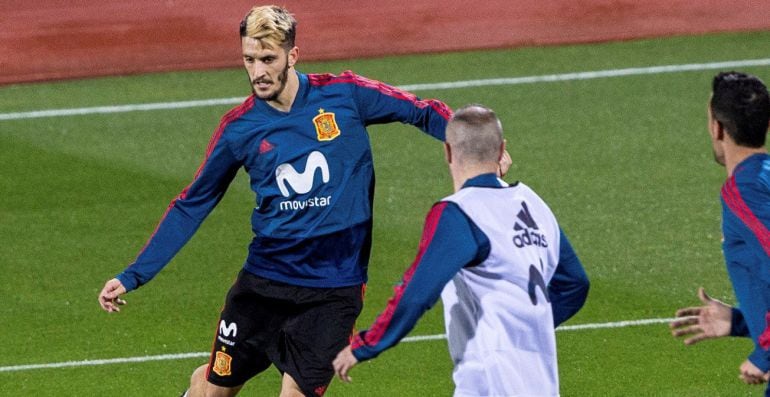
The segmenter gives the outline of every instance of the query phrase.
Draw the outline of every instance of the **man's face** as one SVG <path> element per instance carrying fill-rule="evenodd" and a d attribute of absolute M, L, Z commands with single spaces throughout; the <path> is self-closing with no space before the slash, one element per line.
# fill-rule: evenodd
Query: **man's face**
<path fill-rule="evenodd" d="M 711 140 L 714 159 L 717 163 L 724 166 L 725 164 L 725 158 L 724 149 L 722 143 L 723 137 L 719 136 L 724 134 L 724 130 L 720 132 L 720 126 L 718 121 L 714 118 L 709 101 L 709 104 L 707 105 L 708 121 L 708 127 L 710 135 Z"/>
<path fill-rule="evenodd" d="M 296 59 L 296 47 L 290 51 L 286 51 L 283 47 L 264 47 L 261 42 L 255 39 L 246 37 L 242 37 L 242 48 L 243 60 L 253 92 L 258 98 L 268 101 L 274 101 L 278 99 L 283 92 L 286 84 L 289 69 L 293 66 Z"/>

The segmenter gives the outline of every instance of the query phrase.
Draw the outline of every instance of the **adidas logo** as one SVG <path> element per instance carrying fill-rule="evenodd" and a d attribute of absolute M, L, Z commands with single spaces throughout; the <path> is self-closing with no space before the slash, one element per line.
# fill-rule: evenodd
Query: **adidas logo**
<path fill-rule="evenodd" d="M 518 219 L 515 223 L 513 228 L 516 233 L 513 238 L 513 242 L 516 247 L 521 248 L 534 245 L 535 246 L 544 248 L 548 247 L 545 235 L 540 233 L 536 232 L 539 228 L 527 206 L 526 202 L 522 202 L 522 207 L 517 216 Z"/>

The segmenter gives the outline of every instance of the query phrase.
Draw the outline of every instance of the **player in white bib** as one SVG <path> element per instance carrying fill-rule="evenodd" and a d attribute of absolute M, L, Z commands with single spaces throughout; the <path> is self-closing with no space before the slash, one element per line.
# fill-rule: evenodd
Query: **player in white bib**
<path fill-rule="evenodd" d="M 508 184 L 499 178 L 499 161 L 506 154 L 501 124 L 493 111 L 480 105 L 470 105 L 458 110 L 448 124 L 446 134 L 446 157 L 454 183 L 455 193 L 434 205 L 427 217 L 417 257 L 408 269 L 387 306 L 370 328 L 355 335 L 350 346 L 340 352 L 334 362 L 335 370 L 342 380 L 349 381 L 348 371 L 359 362 L 373 358 L 402 339 L 414 326 L 419 317 L 435 303 L 440 295 L 442 299 L 450 354 L 454 363 L 455 396 L 559 396 L 555 327 L 573 316 L 583 306 L 590 286 L 585 271 L 550 209 L 538 195 L 523 183 Z"/>

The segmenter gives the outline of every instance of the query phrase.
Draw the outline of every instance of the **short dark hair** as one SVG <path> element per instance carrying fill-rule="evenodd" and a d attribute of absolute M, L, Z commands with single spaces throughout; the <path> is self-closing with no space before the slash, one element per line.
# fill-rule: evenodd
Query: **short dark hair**
<path fill-rule="evenodd" d="M 718 73 L 713 79 L 710 106 L 713 118 L 720 123 L 737 145 L 742 146 L 756 148 L 764 146 L 770 120 L 770 99 L 767 88 L 759 78 L 745 73 L 732 71 Z"/>
<path fill-rule="evenodd" d="M 462 160 L 477 163 L 498 162 L 500 153 L 500 146 L 503 142 L 502 126 L 500 120 L 492 109 L 480 104 L 472 104 L 458 108 L 448 123 L 446 131 L 446 142 Z"/>

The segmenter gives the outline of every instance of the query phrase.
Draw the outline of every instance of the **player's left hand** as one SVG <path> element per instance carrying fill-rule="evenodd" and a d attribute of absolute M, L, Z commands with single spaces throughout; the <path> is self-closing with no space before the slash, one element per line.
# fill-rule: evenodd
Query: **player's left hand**
<path fill-rule="evenodd" d="M 350 345 L 349 345 L 338 353 L 337 357 L 333 360 L 333 365 L 335 372 L 340 379 L 344 382 L 348 383 L 352 381 L 352 380 L 348 374 L 351 369 L 359 362 L 352 353 Z"/>
<path fill-rule="evenodd" d="M 770 373 L 764 373 L 758 368 L 749 360 L 745 360 L 740 367 L 740 373 L 739 377 L 744 383 L 749 384 L 762 384 L 767 382 L 770 377 Z"/>
<path fill-rule="evenodd" d="M 699 307 L 689 307 L 677 310 L 676 315 L 676 319 L 669 324 L 674 337 L 688 336 L 684 341 L 685 345 L 690 345 L 698 343 L 704 340 L 728 336 L 730 333 L 732 318 L 732 307 L 718 300 L 711 298 L 702 287 L 698 289 L 698 296 L 700 300 L 704 305 Z"/>

